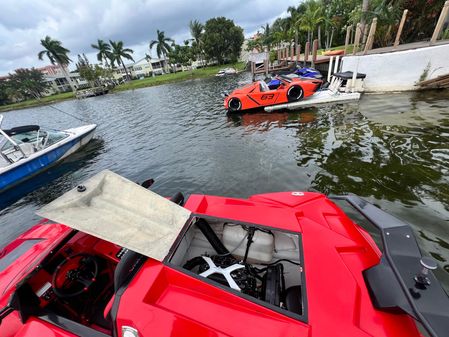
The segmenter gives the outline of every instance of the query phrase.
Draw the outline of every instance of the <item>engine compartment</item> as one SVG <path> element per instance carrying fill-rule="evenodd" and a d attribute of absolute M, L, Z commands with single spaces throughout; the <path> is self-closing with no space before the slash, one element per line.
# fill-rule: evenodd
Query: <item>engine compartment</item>
<path fill-rule="evenodd" d="M 302 281 L 301 250 L 299 233 L 287 232 L 258 225 L 223 221 L 219 219 L 201 218 L 195 220 L 186 232 L 170 260 L 173 264 L 236 292 L 265 305 L 276 307 L 301 316 L 305 310 L 302 298 Z"/>

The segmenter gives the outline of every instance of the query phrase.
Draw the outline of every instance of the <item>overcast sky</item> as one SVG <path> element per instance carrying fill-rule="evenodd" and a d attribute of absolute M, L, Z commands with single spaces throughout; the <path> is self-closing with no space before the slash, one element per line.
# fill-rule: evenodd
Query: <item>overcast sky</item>
<path fill-rule="evenodd" d="M 0 0 L 0 76 L 19 68 L 40 67 L 50 63 L 46 61 L 39 61 L 36 54 L 42 49 L 39 41 L 47 35 L 59 40 L 70 50 L 70 57 L 76 61 L 76 54 L 85 53 L 93 63 L 95 54 L 90 45 L 96 42 L 98 38 L 105 40 L 123 40 L 126 47 L 133 48 L 135 61 L 142 58 L 148 50 L 149 41 L 156 38 L 156 28 L 165 31 L 166 35 L 175 39 L 178 44 L 190 37 L 188 26 L 189 20 L 196 19 L 204 23 L 209 18 L 223 16 L 232 19 L 244 29 L 244 35 L 248 36 L 258 30 L 265 23 L 270 23 L 278 16 L 285 15 L 287 6 L 299 4 L 299 0 L 268 1 L 262 0 L 124 0 Z"/>

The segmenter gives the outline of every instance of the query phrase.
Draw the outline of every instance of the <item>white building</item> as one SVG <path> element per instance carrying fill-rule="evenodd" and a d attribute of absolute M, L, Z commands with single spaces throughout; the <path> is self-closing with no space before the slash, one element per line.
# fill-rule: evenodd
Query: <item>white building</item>
<path fill-rule="evenodd" d="M 66 78 L 66 73 L 69 75 L 72 86 L 78 89 L 84 88 L 88 86 L 88 82 L 82 78 L 80 76 L 78 72 L 74 72 L 70 73 L 67 67 L 66 67 L 64 72 L 59 65 L 51 65 L 43 67 L 37 69 L 44 75 L 44 80 L 50 85 L 46 91 L 45 95 L 50 95 L 58 93 L 71 91 L 71 87 Z"/>
<path fill-rule="evenodd" d="M 49 89 L 46 90 L 48 95 L 65 92 L 71 91 L 71 87 L 62 71 L 61 74 L 49 75 L 44 75 L 44 79 L 49 83 Z M 89 86 L 89 82 L 79 76 L 81 75 L 77 72 L 72 73 L 67 73 L 70 77 L 70 81 L 74 88 L 78 89 L 82 89 Z"/>
<path fill-rule="evenodd" d="M 129 74 L 131 75 L 131 78 L 135 79 L 152 76 L 161 75 L 165 73 L 164 66 L 164 59 L 152 58 L 148 60 L 147 58 L 143 58 L 131 64 L 125 64 Z M 123 67 L 118 67 L 114 69 L 114 78 L 118 80 L 125 79 L 126 73 Z"/>

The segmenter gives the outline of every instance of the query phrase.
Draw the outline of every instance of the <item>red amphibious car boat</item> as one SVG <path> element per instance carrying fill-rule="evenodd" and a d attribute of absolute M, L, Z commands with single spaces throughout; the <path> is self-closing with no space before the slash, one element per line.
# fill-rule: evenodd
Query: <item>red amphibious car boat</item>
<path fill-rule="evenodd" d="M 236 112 L 254 109 L 260 109 L 269 106 L 297 101 L 313 95 L 318 90 L 322 84 L 322 80 L 313 78 L 290 77 L 281 75 L 276 77 L 281 83 L 276 89 L 270 89 L 265 81 L 256 81 L 241 88 L 235 90 L 224 98 L 224 108 L 229 112 Z"/>
<path fill-rule="evenodd" d="M 437 266 L 432 259 L 422 257 L 410 226 L 355 196 L 335 197 L 341 202 L 350 204 L 379 230 L 383 244 L 382 253 L 367 232 L 354 222 L 330 199 L 322 194 L 303 192 L 286 192 L 256 195 L 244 199 L 199 195 L 191 195 L 182 208 L 183 198 L 166 199 L 109 171 L 104 171 L 43 208 L 38 214 L 46 218 L 0 251 L 0 337 L 102 337 L 223 336 L 318 337 L 380 337 L 449 336 L 449 299 L 432 271 Z"/>

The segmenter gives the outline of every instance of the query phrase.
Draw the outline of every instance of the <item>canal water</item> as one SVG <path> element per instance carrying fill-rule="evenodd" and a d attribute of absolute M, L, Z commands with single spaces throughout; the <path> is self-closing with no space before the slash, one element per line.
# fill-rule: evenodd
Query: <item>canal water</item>
<path fill-rule="evenodd" d="M 35 211 L 74 186 L 103 169 L 109 169 L 137 182 L 150 178 L 156 179 L 152 189 L 163 195 L 199 193 L 244 197 L 257 193 L 290 190 L 311 190 L 334 194 L 355 193 L 398 217 L 411 223 L 424 252 L 433 256 L 440 264 L 438 275 L 449 290 L 449 91 L 372 95 L 364 95 L 361 102 L 294 112 L 256 113 L 228 117 L 223 108 L 220 93 L 250 81 L 247 73 L 233 77 L 205 79 L 136 90 L 80 100 L 67 101 L 48 106 L 5 113 L 5 128 L 24 124 L 39 124 L 44 127 L 63 129 L 87 123 L 99 124 L 96 139 L 64 163 L 24 185 L 13 195 L 0 195 L 2 206 L 0 213 L 0 248 L 38 220 Z M 85 120 L 80 121 L 60 112 L 56 108 Z M 31 189 L 35 190 L 23 196 L 19 195 Z"/>

